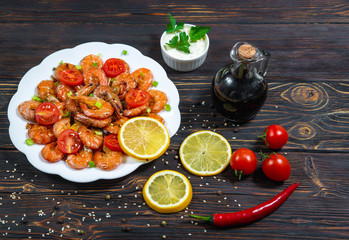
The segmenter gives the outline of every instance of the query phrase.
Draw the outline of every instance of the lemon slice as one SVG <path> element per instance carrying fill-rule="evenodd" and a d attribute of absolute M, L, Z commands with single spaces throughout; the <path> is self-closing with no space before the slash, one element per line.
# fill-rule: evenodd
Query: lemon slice
<path fill-rule="evenodd" d="M 215 175 L 223 171 L 227 166 L 229 164 L 232 153 L 231 147 L 228 141 L 221 135 L 215 132 L 205 130 L 207 131 L 199 131 L 192 134 L 187 137 L 180 146 L 179 153 L 182 164 L 188 171 L 196 175 L 201 176 L 210 176 Z"/>
<path fill-rule="evenodd" d="M 167 149 L 170 143 L 170 137 L 168 132 L 165 126 L 159 121 L 153 118 L 147 117 L 135 117 L 125 122 L 120 129 L 118 136 L 119 143 L 124 152 L 128 155 L 138 159 L 150 161 L 155 159 L 161 156 Z"/>
<path fill-rule="evenodd" d="M 189 205 L 192 198 L 192 187 L 188 179 L 182 174 L 178 172 L 171 170 L 165 170 L 154 173 L 148 180 L 144 186 L 143 191 L 143 197 L 148 206 L 154 210 L 160 213 L 171 213 L 178 212 L 182 210 Z"/>

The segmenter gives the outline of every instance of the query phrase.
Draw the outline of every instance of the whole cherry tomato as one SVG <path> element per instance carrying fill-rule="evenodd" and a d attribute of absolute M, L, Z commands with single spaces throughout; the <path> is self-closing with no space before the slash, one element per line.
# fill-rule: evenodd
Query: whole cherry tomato
<path fill-rule="evenodd" d="M 273 124 L 275 125 L 273 125 L 268 126 L 264 131 L 264 134 L 259 137 L 259 138 L 263 139 L 264 142 L 266 146 L 272 149 L 279 149 L 281 148 L 287 143 L 288 139 L 288 134 L 286 130 L 282 126 Z"/>
<path fill-rule="evenodd" d="M 230 164 L 233 170 L 235 170 L 235 174 L 239 177 L 239 181 L 241 179 L 241 175 L 243 174 L 248 175 L 252 174 L 255 170 L 257 166 L 257 159 L 256 155 L 252 150 L 245 148 L 240 148 L 233 152 L 230 162 Z"/>
<path fill-rule="evenodd" d="M 55 104 L 49 102 L 45 102 L 43 103 L 42 103 L 36 108 L 35 113 L 35 118 L 38 123 L 44 125 L 50 125 L 58 121 L 60 114 L 59 110 Z"/>
<path fill-rule="evenodd" d="M 150 98 L 150 94 L 146 91 L 141 90 L 137 89 L 127 91 L 125 99 L 128 105 L 132 108 L 138 107 L 148 103 L 148 102 Z"/>
<path fill-rule="evenodd" d="M 121 152 L 123 151 L 120 145 L 119 144 L 118 139 L 118 135 L 116 134 L 111 134 L 107 136 L 104 139 L 104 143 L 109 149 L 113 151 L 117 151 Z"/>
<path fill-rule="evenodd" d="M 262 169 L 265 175 L 270 179 L 276 181 L 284 181 L 286 180 L 290 177 L 291 169 L 289 162 L 285 156 L 275 153 L 269 154 L 271 155 L 261 153 L 263 161 L 262 165 Z"/>
<path fill-rule="evenodd" d="M 121 59 L 115 58 L 111 58 L 107 60 L 106 61 L 102 67 L 105 73 L 108 77 L 112 77 L 113 78 L 117 76 L 125 71 L 125 65 L 123 60 Z"/>
<path fill-rule="evenodd" d="M 75 130 L 71 129 L 67 129 L 63 131 L 62 131 L 58 137 L 57 142 L 57 144 L 62 153 L 75 153 L 79 151 L 82 146 L 82 143 L 77 132 Z"/>

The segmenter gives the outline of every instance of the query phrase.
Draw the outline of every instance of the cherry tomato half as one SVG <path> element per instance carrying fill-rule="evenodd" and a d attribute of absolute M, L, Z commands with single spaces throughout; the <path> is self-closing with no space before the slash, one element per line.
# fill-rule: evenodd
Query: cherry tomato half
<path fill-rule="evenodd" d="M 255 170 L 257 166 L 257 159 L 256 155 L 252 150 L 245 148 L 240 148 L 233 152 L 230 162 L 231 168 L 237 172 L 235 173 L 239 172 L 238 177 L 241 178 L 241 173 L 248 175 L 252 174 Z"/>
<path fill-rule="evenodd" d="M 42 103 L 36 108 L 35 113 L 35 118 L 38 123 L 44 125 L 50 125 L 58 121 L 60 114 L 59 110 L 55 104 L 49 102 L 45 102 L 43 103 Z"/>
<path fill-rule="evenodd" d="M 282 126 L 278 125 L 270 125 L 264 130 L 264 134 L 261 136 L 260 137 L 264 142 L 266 146 L 272 149 L 279 149 L 281 148 L 287 143 L 288 139 L 288 134 L 287 132 Z"/>
<path fill-rule="evenodd" d="M 123 60 L 116 58 L 111 58 L 107 60 L 106 60 L 102 68 L 107 76 L 113 78 L 117 76 L 125 71 L 125 65 Z"/>
<path fill-rule="evenodd" d="M 58 137 L 57 142 L 57 144 L 60 150 L 64 153 L 75 153 L 79 151 L 82 145 L 82 144 L 77 132 L 75 130 L 71 129 L 67 129 L 63 131 L 62 131 Z"/>
<path fill-rule="evenodd" d="M 109 149 L 113 151 L 117 151 L 121 152 L 123 151 L 120 145 L 119 144 L 118 139 L 118 135 L 116 134 L 112 134 L 107 136 L 104 138 L 104 143 Z"/>
<path fill-rule="evenodd" d="M 265 159 L 262 164 L 262 169 L 265 175 L 270 179 L 276 181 L 284 181 L 288 179 L 290 177 L 291 169 L 289 162 L 285 157 L 281 155 L 276 153 L 272 153 L 266 158 Z"/>
<path fill-rule="evenodd" d="M 132 108 L 138 107 L 143 105 L 147 103 L 148 102 L 150 98 L 150 94 L 147 92 L 142 90 L 136 89 L 128 92 L 127 93 L 125 99 L 128 105 Z"/>
<path fill-rule="evenodd" d="M 83 77 L 81 73 L 76 69 L 66 69 L 59 72 L 59 81 L 60 81 L 68 85 L 72 85 L 75 86 L 81 84 L 83 81 Z"/>

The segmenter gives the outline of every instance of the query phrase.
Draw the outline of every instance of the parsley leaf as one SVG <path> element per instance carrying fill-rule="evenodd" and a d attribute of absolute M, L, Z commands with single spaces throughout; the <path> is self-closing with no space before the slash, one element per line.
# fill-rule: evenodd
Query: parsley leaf
<path fill-rule="evenodd" d="M 170 13 L 169 14 L 170 23 L 168 24 L 167 24 L 166 28 L 166 32 L 169 33 L 173 33 L 181 29 L 183 29 L 184 25 L 184 23 L 183 22 L 179 22 L 176 26 L 176 22 L 175 17 L 174 19 Z"/>
<path fill-rule="evenodd" d="M 204 37 L 206 33 L 207 34 L 210 30 L 210 27 L 196 26 L 195 27 L 191 27 L 189 34 L 190 38 L 190 39 L 191 42 L 195 42 L 200 39 Z"/>
<path fill-rule="evenodd" d="M 179 38 L 177 35 L 175 36 L 167 43 L 166 44 L 173 48 L 175 48 L 180 51 L 182 51 L 186 53 L 190 53 L 189 47 L 190 45 L 189 41 L 189 37 L 185 32 L 181 32 L 179 35 Z"/>

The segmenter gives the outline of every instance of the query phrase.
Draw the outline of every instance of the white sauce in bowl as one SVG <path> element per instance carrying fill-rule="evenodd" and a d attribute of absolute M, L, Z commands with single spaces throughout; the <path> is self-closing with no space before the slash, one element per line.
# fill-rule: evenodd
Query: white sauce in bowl
<path fill-rule="evenodd" d="M 183 60 L 188 60 L 196 58 L 202 55 L 204 52 L 207 46 L 207 42 L 206 37 L 203 38 L 194 42 L 189 41 L 190 44 L 189 49 L 190 53 L 186 53 L 182 51 L 179 51 L 175 48 L 170 47 L 165 43 L 168 43 L 173 37 L 177 35 L 178 37 L 180 32 L 175 32 L 177 33 L 165 33 L 161 40 L 161 44 L 165 50 L 167 54 L 175 58 Z M 189 36 L 190 28 L 194 25 L 185 24 L 183 29 L 181 29 L 181 32 L 185 31 L 188 36 Z"/>

